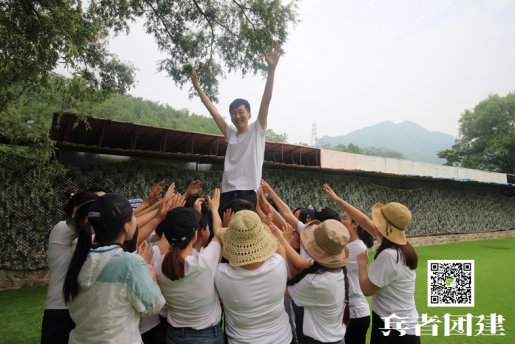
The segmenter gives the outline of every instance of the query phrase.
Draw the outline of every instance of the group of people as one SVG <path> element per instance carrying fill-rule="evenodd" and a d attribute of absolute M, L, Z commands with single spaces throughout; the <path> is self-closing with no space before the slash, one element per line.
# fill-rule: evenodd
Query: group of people
<path fill-rule="evenodd" d="M 411 219 L 410 210 L 400 203 L 376 204 L 372 209 L 372 219 L 338 196 L 327 183 L 322 189 L 343 211 L 343 217 L 331 208 L 317 209 L 303 208 L 292 211 L 267 182 L 261 179 L 268 111 L 272 93 L 275 69 L 282 53 L 280 46 L 276 45 L 265 57 L 268 67 L 268 76 L 257 120 L 250 124 L 250 105 L 246 100 L 236 99 L 229 107 L 233 128 L 227 124 L 201 87 L 196 70 L 191 71 L 193 86 L 228 142 L 221 189 L 217 188 L 206 198 L 200 196 L 202 183 L 197 180 L 192 182 L 184 194 L 176 192 L 174 182 L 166 190 L 164 181 L 157 184 L 142 202 L 131 202 L 119 194 L 93 189 L 72 194 L 65 207 L 65 220 L 58 223 L 50 233 L 48 254 L 49 284 L 42 327 L 42 343 L 269 343 L 273 344 L 306 343 L 364 343 L 371 322 L 371 343 L 420 343 L 415 333 L 385 329 L 384 318 L 394 315 L 401 317 L 406 327 L 417 323 L 418 315 L 414 301 L 417 255 L 404 235 Z M 368 272 L 368 250 L 376 238 L 380 245 Z M 372 294 L 372 316 L 365 297 Z"/>

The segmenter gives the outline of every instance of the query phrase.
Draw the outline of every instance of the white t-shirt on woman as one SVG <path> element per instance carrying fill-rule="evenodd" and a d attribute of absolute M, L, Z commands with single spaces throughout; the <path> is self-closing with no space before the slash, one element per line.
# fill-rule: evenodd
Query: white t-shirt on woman
<path fill-rule="evenodd" d="M 166 301 L 166 306 L 168 310 L 167 317 L 168 323 L 177 328 L 188 327 L 198 330 L 204 329 L 219 324 L 221 317 L 221 308 L 214 284 L 214 278 L 221 255 L 221 247 L 219 243 L 213 241 L 203 250 L 199 254 L 187 256 L 184 263 L 184 277 L 178 280 L 173 281 L 163 274 L 160 266 L 156 271 L 160 288 L 163 295 Z"/>
<path fill-rule="evenodd" d="M 246 344 L 250 343 L 257 344 L 289 344 L 292 339 L 292 333 L 288 317 L 284 307 L 284 298 L 287 276 L 286 263 L 283 257 L 276 253 L 255 270 L 247 270 L 240 267 L 233 267 L 225 263 L 219 264 L 215 280 L 215 284 L 224 306 L 225 314 L 225 330 L 230 344 Z"/>
<path fill-rule="evenodd" d="M 414 335 L 416 326 L 418 319 L 418 313 L 416 307 L 414 298 L 416 277 L 416 272 L 405 265 L 403 258 L 393 249 L 389 248 L 382 251 L 372 263 L 368 274 L 370 281 L 375 285 L 380 288 L 372 297 L 372 310 L 381 317 L 388 317 L 394 314 L 402 318 L 403 324 L 402 328 L 408 328 L 406 334 Z"/>
<path fill-rule="evenodd" d="M 319 341 L 324 342 L 335 342 L 343 339 L 346 332 L 346 327 L 343 323 L 345 288 L 344 276 L 343 271 L 339 270 L 335 272 L 326 271 L 315 274 L 308 274 L 300 281 L 296 284 L 288 287 L 288 291 L 295 304 L 304 307 L 303 334 Z"/>
<path fill-rule="evenodd" d="M 361 290 L 359 282 L 359 270 L 357 260 L 357 255 L 368 250 L 362 240 L 354 240 L 346 245 L 349 251 L 349 258 L 346 265 L 349 284 L 349 302 L 350 318 L 358 318 L 370 316 L 370 309 L 366 298 Z"/>

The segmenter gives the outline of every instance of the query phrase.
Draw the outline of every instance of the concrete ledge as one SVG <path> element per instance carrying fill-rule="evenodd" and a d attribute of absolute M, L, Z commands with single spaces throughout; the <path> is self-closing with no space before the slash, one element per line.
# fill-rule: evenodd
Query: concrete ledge
<path fill-rule="evenodd" d="M 425 236 L 409 237 L 408 239 L 412 246 L 416 247 L 421 246 L 428 246 L 433 245 L 467 241 L 483 240 L 500 239 L 504 238 L 515 237 L 515 229 L 511 229 L 509 230 L 498 230 L 494 231 L 477 233 L 455 234 Z"/>

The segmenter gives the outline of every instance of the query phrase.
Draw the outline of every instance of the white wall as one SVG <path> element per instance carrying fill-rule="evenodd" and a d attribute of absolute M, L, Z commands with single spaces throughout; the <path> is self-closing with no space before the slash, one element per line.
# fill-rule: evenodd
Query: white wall
<path fill-rule="evenodd" d="M 412 161 L 355 154 L 331 150 L 321 149 L 321 167 L 326 168 L 374 172 L 378 172 L 401 175 L 407 175 L 424 176 L 436 178 L 451 179 L 462 179 L 488 183 L 494 183 L 507 184 L 507 179 L 506 174 L 498 173 L 462 168 Z"/>

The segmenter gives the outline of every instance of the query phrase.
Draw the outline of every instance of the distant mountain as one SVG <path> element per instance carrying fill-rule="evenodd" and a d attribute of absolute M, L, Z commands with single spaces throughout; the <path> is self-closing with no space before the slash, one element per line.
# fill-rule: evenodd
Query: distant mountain
<path fill-rule="evenodd" d="M 386 121 L 375 125 L 354 131 L 343 136 L 323 136 L 319 141 L 320 145 L 328 145 L 333 147 L 339 144 L 347 145 L 352 143 L 361 147 L 370 147 L 387 148 L 401 153 L 406 159 L 415 161 L 441 164 L 445 163 L 445 159 L 438 159 L 437 152 L 451 147 L 454 142 L 454 136 L 439 132 L 431 132 L 419 125 L 413 122 L 407 121 L 400 123 L 394 123 L 390 121 Z"/>

